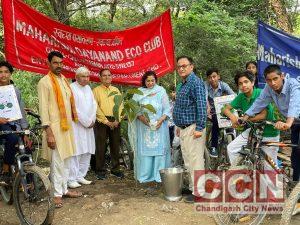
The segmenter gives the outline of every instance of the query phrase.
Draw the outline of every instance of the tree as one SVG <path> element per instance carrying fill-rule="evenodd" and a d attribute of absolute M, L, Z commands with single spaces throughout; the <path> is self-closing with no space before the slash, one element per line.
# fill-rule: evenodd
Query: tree
<path fill-rule="evenodd" d="M 246 17 L 233 17 L 221 7 L 218 4 L 207 1 L 202 1 L 193 5 L 190 10 L 185 13 L 184 16 L 178 18 L 175 22 L 174 31 L 176 51 L 178 55 L 183 54 L 193 56 L 198 70 L 198 74 L 204 74 L 209 67 L 218 67 L 221 72 L 224 79 L 230 83 L 233 83 L 232 78 L 236 70 L 244 69 L 245 62 L 255 58 L 256 42 L 256 22 Z"/>
<path fill-rule="evenodd" d="M 292 24 L 291 19 L 287 11 L 285 4 L 286 4 L 284 0 L 269 0 L 269 3 L 273 10 L 275 15 L 276 15 L 276 22 L 279 28 L 280 28 L 286 32 L 291 33 L 293 32 Z"/>

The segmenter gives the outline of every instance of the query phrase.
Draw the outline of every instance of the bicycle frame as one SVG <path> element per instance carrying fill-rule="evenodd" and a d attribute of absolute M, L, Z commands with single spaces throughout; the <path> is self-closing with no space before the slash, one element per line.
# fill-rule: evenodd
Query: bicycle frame
<path fill-rule="evenodd" d="M 267 121 L 263 121 L 265 122 L 257 123 L 252 123 L 246 122 L 249 127 L 250 125 L 250 131 L 248 139 L 248 142 L 246 146 L 242 146 L 242 151 L 241 149 L 240 154 L 244 155 L 243 163 L 247 165 L 251 164 L 256 169 L 262 170 L 264 160 L 278 173 L 283 174 L 286 182 L 289 183 L 293 184 L 294 183 L 292 179 L 286 172 L 278 167 L 276 162 L 271 158 L 263 151 L 262 152 L 262 147 L 266 146 L 285 147 L 297 147 L 297 145 L 287 143 L 279 142 L 263 142 L 263 131 L 266 124 L 270 124 L 273 125 L 273 122 Z M 246 148 L 251 148 L 249 149 Z"/>
<path fill-rule="evenodd" d="M 20 135 L 29 134 L 30 134 L 30 131 L 26 131 L 28 130 L 24 131 L 4 131 L 0 132 L 0 135 L 11 134 L 17 134 L 18 136 L 18 151 L 16 155 L 15 156 L 16 163 L 13 165 L 11 165 L 11 170 L 14 174 L 15 170 L 15 165 L 17 166 L 17 170 L 20 174 L 22 178 L 22 181 L 21 181 L 24 192 L 27 199 L 29 197 L 27 183 L 25 175 L 26 177 L 26 175 L 24 171 L 24 165 L 35 165 L 34 161 L 33 163 L 32 155 L 26 153 L 25 147 L 22 136 Z"/>

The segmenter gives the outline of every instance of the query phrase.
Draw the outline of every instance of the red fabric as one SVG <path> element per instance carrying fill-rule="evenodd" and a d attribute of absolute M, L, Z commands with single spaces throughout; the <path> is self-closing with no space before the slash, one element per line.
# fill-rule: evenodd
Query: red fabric
<path fill-rule="evenodd" d="M 69 78 L 73 78 L 75 70 L 79 67 L 83 65 L 89 68 L 92 72 L 92 80 L 98 81 L 98 73 L 101 68 L 108 68 L 112 71 L 114 83 L 136 85 L 140 84 L 141 77 L 146 70 L 154 70 L 159 77 L 174 70 L 174 51 L 172 30 L 170 14 L 169 10 L 151 21 L 136 27 L 121 31 L 105 32 L 96 32 L 74 28 L 55 21 L 36 11 L 20 0 L 2 0 L 2 7 L 4 28 L 5 48 L 6 59 L 16 68 L 37 73 L 44 74 L 48 74 L 47 57 L 48 53 L 53 50 L 57 50 L 63 53 L 64 57 L 64 70 L 62 73 Z"/>

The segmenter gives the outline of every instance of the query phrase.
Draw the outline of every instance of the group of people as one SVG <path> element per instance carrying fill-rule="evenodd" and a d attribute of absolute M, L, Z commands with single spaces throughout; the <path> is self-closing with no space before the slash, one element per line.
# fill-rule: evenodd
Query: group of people
<path fill-rule="evenodd" d="M 38 90 L 39 108 L 44 134 L 43 141 L 44 157 L 51 161 L 51 170 L 50 177 L 54 187 L 54 200 L 56 207 L 63 207 L 62 197 L 81 197 L 82 192 L 67 190 L 92 183 L 85 178 L 90 166 L 95 171 L 97 179 L 102 180 L 107 179 L 107 169 L 105 165 L 105 155 L 108 138 L 111 157 L 111 166 L 110 173 L 119 178 L 124 178 L 119 159 L 121 131 L 120 127 L 123 105 L 118 106 L 120 115 L 116 119 L 113 112 L 115 105 L 114 94 L 120 94 L 119 89 L 111 85 L 112 75 L 110 69 L 102 69 L 99 73 L 101 84 L 92 90 L 89 85 L 89 70 L 85 67 L 81 67 L 76 70 L 76 81 L 70 85 L 62 73 L 63 65 L 63 56 L 60 52 L 54 51 L 49 53 L 48 58 L 49 72 L 38 82 Z M 176 70 L 183 81 L 172 91 L 171 102 L 165 89 L 157 84 L 157 74 L 153 71 L 147 71 L 142 77 L 140 90 L 142 94 L 135 94 L 132 99 L 141 105 L 151 104 L 155 110 L 155 113 L 144 107 L 142 111 L 138 112 L 134 121 L 129 123 L 128 134 L 131 146 L 134 151 L 134 171 L 135 177 L 140 183 L 155 182 L 161 182 L 159 171 L 174 164 L 174 160 L 171 161 L 171 146 L 175 138 L 180 140 L 181 151 L 185 167 L 189 173 L 189 195 L 185 197 L 185 202 L 193 202 L 196 195 L 201 195 L 205 193 L 203 185 L 198 182 L 194 186 L 194 171 L 205 169 L 204 153 L 206 146 L 206 128 L 207 116 L 211 117 L 213 123 L 211 156 L 216 158 L 217 154 L 219 128 L 213 102 L 213 98 L 225 95 L 235 94 L 226 82 L 221 81 L 218 69 L 208 69 L 206 82 L 194 73 L 195 65 L 193 59 L 188 56 L 180 56 L 176 62 Z M 246 64 L 246 70 L 237 74 L 234 80 L 240 92 L 231 103 L 226 105 L 222 111 L 231 121 L 234 127 L 238 125 L 238 118 L 232 113 L 230 109 L 240 109 L 245 115 L 242 120 L 274 120 L 274 107 L 269 103 L 274 102 L 281 113 L 287 118 L 286 122 L 278 121 L 274 127 L 266 125 L 263 136 L 266 141 L 279 141 L 279 130 L 292 129 L 291 136 L 292 143 L 298 144 L 300 125 L 294 124 L 294 120 L 299 118 L 300 110 L 300 84 L 297 80 L 292 78 L 286 79 L 278 65 L 271 65 L 266 68 L 264 74 L 266 84 L 263 90 L 257 89 L 257 70 L 255 61 Z M 16 151 L 16 135 L 7 135 L 0 138 L 6 139 L 3 173 L 1 177 L 1 182 L 5 181 L 3 174 L 8 173 L 9 165 L 13 164 Z M 27 129 L 28 124 L 24 115 L 24 104 L 21 98 L 19 89 L 15 88 L 23 116 L 21 120 L 12 122 L 4 118 L 0 118 L 0 130 Z M 248 129 L 227 146 L 230 163 L 234 164 L 242 145 L 247 142 Z M 7 62 L 0 62 L 0 86 L 9 85 L 13 67 Z M 293 170 L 293 179 L 299 182 L 300 174 L 300 152 L 299 148 L 293 148 L 291 158 Z M 274 147 L 267 147 L 262 149 L 276 162 L 278 148 Z M 25 143 L 30 145 L 30 140 L 25 136 Z"/>
<path fill-rule="evenodd" d="M 214 98 L 222 96 L 235 94 L 228 84 L 222 81 L 218 69 L 213 68 L 206 71 L 207 79 L 205 82 L 194 74 L 194 61 L 189 57 L 184 56 L 177 59 L 177 71 L 183 80 L 177 87 L 176 98 L 173 111 L 173 120 L 175 124 L 176 133 L 180 138 L 181 148 L 185 166 L 190 173 L 190 193 L 185 199 L 186 202 L 194 202 L 195 196 L 200 196 L 205 193 L 203 185 L 198 183 L 194 183 L 194 172 L 198 170 L 204 170 L 205 129 L 207 116 L 212 122 L 212 128 L 210 157 L 218 157 L 218 142 L 219 128 L 214 103 Z M 286 118 L 286 121 L 277 121 L 274 126 L 270 125 L 266 125 L 263 132 L 263 141 L 272 142 L 278 142 L 280 137 L 280 130 L 286 130 L 291 129 L 291 142 L 299 146 L 299 131 L 300 127 L 299 122 L 295 123 L 299 119 L 300 113 L 300 82 L 293 78 L 286 78 L 278 65 L 270 65 L 264 69 L 264 75 L 266 84 L 263 89 L 258 89 L 258 75 L 256 62 L 251 61 L 246 64 L 246 70 L 237 73 L 233 79 L 238 89 L 238 93 L 233 100 L 222 108 L 222 113 L 230 119 L 233 127 L 241 126 L 240 121 L 245 121 L 249 120 L 253 122 L 265 120 L 276 121 L 274 105 L 278 108 L 279 112 Z M 237 161 L 242 146 L 247 144 L 250 129 L 245 129 L 242 133 L 231 142 L 227 147 L 227 152 L 231 165 L 235 165 Z M 296 147 L 292 149 L 291 160 L 293 172 L 293 181 L 299 181 L 300 177 L 300 148 Z M 271 146 L 261 148 L 274 162 L 277 162 L 278 147 Z M 232 109 L 238 110 L 244 115 L 241 119 L 233 113 Z M 271 166 L 265 161 L 265 170 L 272 170 Z"/>

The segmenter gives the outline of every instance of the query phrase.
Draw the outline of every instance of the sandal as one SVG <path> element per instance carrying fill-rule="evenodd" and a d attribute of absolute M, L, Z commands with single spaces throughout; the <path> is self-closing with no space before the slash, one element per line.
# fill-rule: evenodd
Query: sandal
<path fill-rule="evenodd" d="M 78 191 L 69 191 L 64 195 L 63 196 L 63 197 L 70 198 L 78 198 L 83 196 L 83 193 Z"/>
<path fill-rule="evenodd" d="M 63 207 L 63 204 L 62 197 L 54 197 L 53 199 L 55 207 L 55 208 L 59 208 Z"/>

